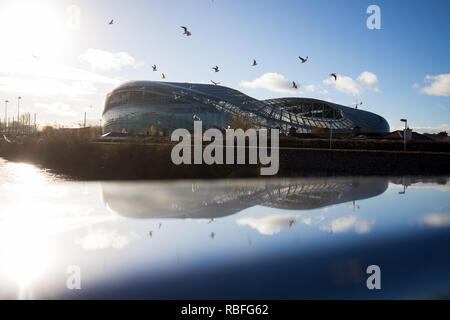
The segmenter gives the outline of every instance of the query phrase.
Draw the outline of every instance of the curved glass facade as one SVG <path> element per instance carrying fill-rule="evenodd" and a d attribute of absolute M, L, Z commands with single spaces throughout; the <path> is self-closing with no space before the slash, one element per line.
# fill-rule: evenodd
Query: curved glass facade
<path fill-rule="evenodd" d="M 380 116 L 370 112 L 355 109 L 319 100 L 304 98 L 287 98 L 264 100 L 260 101 L 250 97 L 236 90 L 225 87 L 204 84 L 175 83 L 144 81 L 125 82 L 107 95 L 103 115 L 103 123 L 106 131 L 135 133 L 140 134 L 168 134 L 179 127 L 193 130 L 193 120 L 202 120 L 204 129 L 211 128 L 225 129 L 230 123 L 230 116 L 242 117 L 256 128 L 279 128 L 283 132 L 287 132 L 294 127 L 298 133 L 308 133 L 317 128 L 331 128 L 339 132 L 348 132 L 357 127 L 373 132 L 389 132 L 389 126 L 386 120 Z"/>

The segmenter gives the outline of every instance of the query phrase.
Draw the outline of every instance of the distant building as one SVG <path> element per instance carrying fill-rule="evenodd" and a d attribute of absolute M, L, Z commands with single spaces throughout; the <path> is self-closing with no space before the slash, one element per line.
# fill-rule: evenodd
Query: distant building
<path fill-rule="evenodd" d="M 288 98 L 261 100 L 254 99 L 236 90 L 222 86 L 203 84 L 175 83 L 148 81 L 132 81 L 120 85 L 107 95 L 103 115 L 104 132 L 123 132 L 139 134 L 157 134 L 166 135 L 178 128 L 185 128 L 192 131 L 194 120 L 202 120 L 204 129 L 211 128 L 225 129 L 232 124 L 231 119 L 237 117 L 249 122 L 256 128 L 278 128 L 283 132 L 311 133 L 316 129 L 331 129 L 336 132 L 352 132 L 356 126 L 363 132 L 390 132 L 389 125 L 384 118 L 373 113 L 315 99 L 301 98 Z"/>
<path fill-rule="evenodd" d="M 410 141 L 434 141 L 431 138 L 423 134 L 422 134 L 409 130 L 409 134 L 407 134 L 407 140 Z M 404 140 L 404 134 L 403 130 L 397 130 L 384 136 L 384 139 L 395 140 Z"/>

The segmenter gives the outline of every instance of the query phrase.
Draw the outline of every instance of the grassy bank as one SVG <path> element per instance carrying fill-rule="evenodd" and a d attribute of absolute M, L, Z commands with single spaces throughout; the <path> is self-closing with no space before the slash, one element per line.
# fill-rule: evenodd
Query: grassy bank
<path fill-rule="evenodd" d="M 207 179 L 214 178 L 257 177 L 260 173 L 260 165 L 174 165 L 170 158 L 172 147 L 176 144 L 164 139 L 157 138 L 147 139 L 131 139 L 124 142 L 95 142 L 89 137 L 81 135 L 60 136 L 56 135 L 37 138 L 25 137 L 12 139 L 8 142 L 2 139 L 0 143 L 0 156 L 8 160 L 31 163 L 75 179 L 88 180 L 182 179 L 197 178 Z M 312 141 L 288 138 L 281 138 L 280 143 L 280 168 L 278 176 L 345 175 L 369 175 L 450 174 L 450 153 L 441 146 L 429 144 L 424 149 L 410 143 L 409 148 L 417 151 L 402 153 L 403 144 L 395 142 L 381 143 L 370 141 L 335 141 L 332 146 L 337 150 L 329 150 L 327 140 Z"/>

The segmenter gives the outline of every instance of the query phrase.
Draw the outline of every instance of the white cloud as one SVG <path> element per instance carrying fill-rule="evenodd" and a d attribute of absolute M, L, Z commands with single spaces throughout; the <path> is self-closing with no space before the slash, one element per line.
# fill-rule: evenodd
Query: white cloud
<path fill-rule="evenodd" d="M 378 86 L 378 81 L 377 76 L 373 73 L 366 71 L 362 72 L 358 78 L 358 82 L 359 81 L 365 85 L 368 89 L 378 92 L 379 91 Z"/>
<path fill-rule="evenodd" d="M 425 216 L 422 220 L 423 223 L 431 227 L 450 227 L 450 214 L 430 214 Z"/>
<path fill-rule="evenodd" d="M 102 76 L 96 73 L 64 65 L 45 59 L 35 59 L 31 57 L 10 57 L 5 60 L 0 52 L 0 90 L 13 93 L 19 93 L 22 95 L 43 97 L 46 96 L 67 96 L 72 98 L 84 95 L 96 93 L 97 89 L 93 84 L 100 84 L 113 87 L 122 81 L 115 78 Z"/>
<path fill-rule="evenodd" d="M 328 78 L 323 81 L 324 84 L 334 86 L 336 90 L 337 90 L 343 93 L 348 94 L 355 96 L 359 95 L 362 91 L 362 89 L 358 83 L 350 77 L 341 75 L 337 75 L 337 81 L 333 78 Z"/>
<path fill-rule="evenodd" d="M 90 230 L 88 234 L 84 237 L 75 242 L 80 245 L 83 249 L 88 251 L 108 249 L 109 248 L 117 249 L 121 249 L 128 245 L 132 240 L 136 238 L 136 235 L 132 234 L 128 235 L 123 235 L 114 230 L 96 229 L 98 230 Z"/>
<path fill-rule="evenodd" d="M 352 78 L 348 76 L 341 75 L 337 75 L 337 80 L 331 77 L 330 77 L 322 81 L 324 84 L 333 86 L 337 90 L 345 94 L 356 96 L 360 95 L 364 89 L 368 89 L 377 92 L 379 91 L 378 86 L 378 81 L 377 77 L 374 73 L 367 71 L 363 71 L 359 76 L 356 81 Z"/>
<path fill-rule="evenodd" d="M 273 235 L 279 233 L 283 229 L 292 225 L 300 221 L 301 222 L 308 225 L 312 223 L 311 218 L 306 218 L 300 219 L 298 215 L 291 215 L 288 214 L 284 215 L 274 215 L 268 216 L 261 218 L 243 218 L 236 221 L 239 226 L 249 226 L 264 235 Z"/>
<path fill-rule="evenodd" d="M 283 75 L 276 73 L 266 73 L 252 81 L 241 81 L 240 86 L 254 89 L 258 88 L 262 88 L 273 92 L 286 93 L 300 93 L 300 90 L 292 88 L 292 81 L 287 79 Z"/>
<path fill-rule="evenodd" d="M 63 103 L 36 103 L 35 106 L 36 108 L 41 109 L 44 113 L 66 117 L 75 116 L 76 113 L 74 112 L 70 106 L 70 105 Z"/>
<path fill-rule="evenodd" d="M 321 229 L 322 230 L 334 233 L 339 233 L 346 232 L 352 229 L 354 229 L 358 234 L 362 234 L 370 232 L 372 227 L 376 222 L 373 220 L 365 220 L 358 218 L 354 216 L 349 216 L 347 217 L 343 217 L 333 220 L 330 224 L 322 226 Z"/>
<path fill-rule="evenodd" d="M 80 55 L 80 60 L 89 64 L 93 70 L 100 70 L 104 71 L 115 70 L 120 70 L 124 67 L 128 66 L 132 66 L 136 67 L 137 65 L 135 60 L 129 53 L 125 52 L 120 52 L 114 53 L 107 51 L 96 49 L 90 48 Z"/>
<path fill-rule="evenodd" d="M 434 127 L 416 126 L 412 126 L 413 131 L 421 133 L 438 133 L 444 131 L 450 133 L 450 124 L 442 124 Z M 397 129 L 402 130 L 403 130 L 404 127 L 400 127 Z"/>
<path fill-rule="evenodd" d="M 429 95 L 438 96 L 450 96 L 450 74 L 442 74 L 434 76 L 428 75 L 425 78 L 425 82 L 430 83 L 430 85 L 421 89 L 422 92 Z"/>
<path fill-rule="evenodd" d="M 312 84 L 305 86 L 306 93 L 307 92 L 313 92 L 315 91 L 315 87 L 314 84 Z"/>
<path fill-rule="evenodd" d="M 24 77 L 26 78 L 16 77 L 0 77 L 0 90 L 16 93 L 25 94 L 32 96 L 42 97 L 57 96 L 61 96 L 76 97 L 93 93 L 97 90 L 91 83 L 85 82 L 74 82 L 48 78 L 42 78 L 40 79 Z"/>

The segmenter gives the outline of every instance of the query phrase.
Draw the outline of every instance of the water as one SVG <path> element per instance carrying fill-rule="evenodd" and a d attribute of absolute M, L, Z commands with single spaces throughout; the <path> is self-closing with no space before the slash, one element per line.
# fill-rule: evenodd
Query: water
<path fill-rule="evenodd" d="M 229 298 L 240 299 L 359 298 L 450 298 L 450 186 L 448 177 L 426 178 L 318 178 L 123 183 L 101 182 L 86 183 L 66 181 L 29 165 L 4 162 L 0 159 L 0 299 L 93 298 L 183 298 L 192 299 Z M 377 264 L 381 270 L 381 290 L 368 290 L 366 268 Z M 66 283 L 75 270 L 80 272 L 81 290 L 69 290 Z"/>

